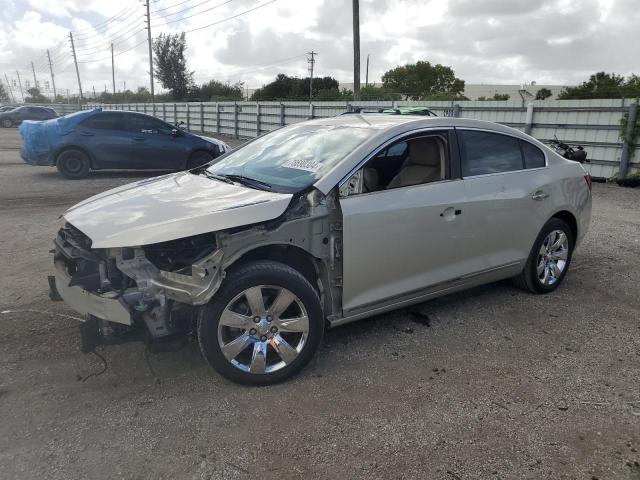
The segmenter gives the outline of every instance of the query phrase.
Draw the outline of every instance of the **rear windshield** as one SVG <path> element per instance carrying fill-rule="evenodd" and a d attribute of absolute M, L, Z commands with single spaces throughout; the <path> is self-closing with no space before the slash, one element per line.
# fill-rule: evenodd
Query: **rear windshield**
<path fill-rule="evenodd" d="M 238 175 L 270 184 L 274 191 L 289 193 L 300 191 L 313 184 L 359 145 L 375 133 L 375 129 L 364 127 L 339 125 L 296 124 L 275 131 L 257 139 L 236 150 L 230 152 L 206 170 L 217 175 Z"/>

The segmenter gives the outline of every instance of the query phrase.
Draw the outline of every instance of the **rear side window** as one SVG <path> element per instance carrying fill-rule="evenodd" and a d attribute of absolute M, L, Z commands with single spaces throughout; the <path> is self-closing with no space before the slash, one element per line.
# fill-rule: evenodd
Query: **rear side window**
<path fill-rule="evenodd" d="M 543 152 L 537 147 L 525 141 L 521 141 L 522 151 L 526 168 L 539 168 L 545 166 L 545 157 Z"/>
<path fill-rule="evenodd" d="M 458 136 L 460 144 L 463 176 L 471 176 L 489 174 L 520 170 L 524 168 L 520 146 L 517 138 L 499 134 L 480 131 L 464 130 L 458 130 Z"/>
<path fill-rule="evenodd" d="M 155 118 L 142 115 L 131 115 L 130 120 L 131 129 L 134 133 L 153 134 L 161 134 L 170 135 L 175 128 Z"/>
<path fill-rule="evenodd" d="M 94 115 L 93 115 L 85 120 L 80 124 L 82 127 L 101 130 L 115 130 L 126 131 L 126 126 L 124 120 L 124 116 L 120 114 L 110 113 L 99 113 Z"/>

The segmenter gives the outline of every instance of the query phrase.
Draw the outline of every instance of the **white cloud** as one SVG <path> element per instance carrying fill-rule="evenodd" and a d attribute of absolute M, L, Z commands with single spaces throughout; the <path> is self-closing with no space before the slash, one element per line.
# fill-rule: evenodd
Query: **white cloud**
<path fill-rule="evenodd" d="M 385 71 L 399 64 L 423 59 L 452 66 L 458 76 L 472 83 L 517 83 L 534 80 L 555 83 L 577 83 L 590 73 L 602 70 L 628 74 L 637 66 L 634 42 L 640 18 L 636 0 L 361 0 L 361 62 L 363 70 L 367 54 L 371 55 L 370 79 L 378 80 Z M 117 84 L 120 89 L 124 80 L 131 89 L 148 84 L 148 60 L 145 42 L 126 53 L 121 53 L 146 39 L 142 2 L 127 0 L 31 0 L 25 1 L 5 0 L 0 16 L 0 70 L 13 77 L 17 68 L 23 76 L 30 76 L 30 61 L 35 63 L 38 76 L 43 79 L 49 75 L 45 51 L 50 48 L 59 89 L 78 90 L 68 40 L 68 30 L 74 30 L 79 61 L 81 73 L 85 90 L 111 88 L 110 42 L 115 42 Z M 296 0 L 279 0 L 270 5 L 216 26 L 187 34 L 189 68 L 195 70 L 198 82 L 213 78 L 232 81 L 243 81 L 250 86 L 259 86 L 281 72 L 293 75 L 305 75 L 308 67 L 303 53 L 313 50 L 318 52 L 316 71 L 318 75 L 331 75 L 343 81 L 350 81 L 352 74 L 351 0 L 318 0 L 311 2 Z M 159 0 L 151 4 L 153 34 L 181 32 L 219 21 L 261 4 L 267 0 L 232 1 L 216 8 L 224 0 L 191 0 L 180 5 L 178 0 Z M 176 15 L 168 15 L 199 4 L 194 8 Z M 168 23 L 188 15 L 194 15 L 187 19 Z"/>

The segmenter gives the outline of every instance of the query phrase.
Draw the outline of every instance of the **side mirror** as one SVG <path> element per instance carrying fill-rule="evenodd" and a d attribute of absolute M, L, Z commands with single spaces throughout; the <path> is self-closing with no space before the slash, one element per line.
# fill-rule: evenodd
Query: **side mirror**
<path fill-rule="evenodd" d="M 179 130 L 174 128 L 174 129 L 171 130 L 171 136 L 173 137 L 177 137 L 179 134 Z"/>

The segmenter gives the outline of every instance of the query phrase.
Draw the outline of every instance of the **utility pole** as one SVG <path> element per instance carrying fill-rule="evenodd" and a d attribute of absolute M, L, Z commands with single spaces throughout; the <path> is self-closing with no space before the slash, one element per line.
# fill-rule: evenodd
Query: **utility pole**
<path fill-rule="evenodd" d="M 36 75 L 33 60 L 31 63 L 33 75 L 34 81 L 34 88 L 38 89 L 38 84 Z"/>
<path fill-rule="evenodd" d="M 22 100 L 22 103 L 24 103 L 24 95 L 22 87 L 22 85 L 19 73 L 16 69 L 16 71 L 20 92 Z"/>
<path fill-rule="evenodd" d="M 152 103 L 154 102 L 154 91 L 153 68 L 152 43 L 152 37 L 151 30 L 150 17 L 149 0 L 146 0 L 145 6 L 146 8 L 147 28 L 148 34 L 148 40 L 149 62 L 150 88 Z"/>
<path fill-rule="evenodd" d="M 114 47 L 113 43 L 111 43 L 111 47 L 112 73 L 112 84 L 113 92 L 114 96 L 116 94 L 115 77 L 114 56 Z"/>
<path fill-rule="evenodd" d="M 94 98 L 94 101 L 97 97 L 95 87 L 96 86 L 92 86 Z"/>
<path fill-rule="evenodd" d="M 366 68 L 365 85 L 366 86 L 368 86 L 368 80 L 369 66 L 369 62 L 370 54 L 367 54 Z"/>
<path fill-rule="evenodd" d="M 312 101 L 313 97 L 313 83 L 314 73 L 315 55 L 317 55 L 317 52 L 312 51 L 307 53 L 310 57 L 308 60 L 309 65 L 310 77 L 309 96 L 309 100 Z"/>
<path fill-rule="evenodd" d="M 360 100 L 360 45 L 359 22 L 359 0 L 352 0 L 353 8 L 353 37 L 354 59 L 354 100 Z"/>
<path fill-rule="evenodd" d="M 49 66 L 50 68 L 50 72 L 52 83 L 54 97 L 53 101 L 55 104 L 55 102 L 57 95 L 53 70 L 52 65 L 50 54 L 49 50 L 47 50 L 47 54 Z"/>
<path fill-rule="evenodd" d="M 4 77 L 5 75 L 5 80 L 7 84 L 8 88 L 12 101 L 12 103 L 15 103 L 15 99 L 11 85 L 7 76 L 5 72 Z"/>
<path fill-rule="evenodd" d="M 72 32 L 70 32 L 69 35 L 70 40 L 71 44 L 73 60 L 74 60 L 75 68 L 76 71 L 79 90 L 79 102 L 82 103 L 83 99 L 83 94 L 81 82 L 78 65 L 77 59 Z"/>

